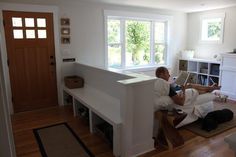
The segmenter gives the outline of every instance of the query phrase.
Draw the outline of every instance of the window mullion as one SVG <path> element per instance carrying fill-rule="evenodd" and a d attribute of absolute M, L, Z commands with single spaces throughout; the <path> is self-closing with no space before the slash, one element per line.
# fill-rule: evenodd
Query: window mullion
<path fill-rule="evenodd" d="M 155 49 L 155 33 L 154 35 L 155 31 L 155 26 L 154 21 L 151 21 L 151 23 L 150 28 L 151 26 L 150 31 L 150 62 L 151 60 L 150 64 L 153 65 L 155 62 L 155 51 L 154 53 Z"/>
<path fill-rule="evenodd" d="M 123 19 L 121 19 L 120 30 L 120 35 L 121 39 L 120 37 L 121 43 L 121 65 L 122 69 L 125 69 L 126 57 L 125 52 L 126 54 L 125 42 L 126 38 L 125 40 L 125 20 Z"/>
<path fill-rule="evenodd" d="M 169 59 L 169 54 L 166 53 L 169 52 L 168 49 L 167 41 L 168 37 L 168 25 L 166 21 L 165 23 L 164 32 L 165 30 L 164 43 L 165 47 L 164 54 L 164 59 L 167 65 L 169 65 L 169 60 L 168 57 Z"/>
<path fill-rule="evenodd" d="M 105 20 L 105 38 L 104 36 L 105 42 L 105 67 L 108 68 L 109 68 L 108 61 L 109 63 L 108 59 L 109 61 L 108 56 L 108 45 L 109 47 L 108 38 L 108 19 L 110 18 L 106 17 Z"/>

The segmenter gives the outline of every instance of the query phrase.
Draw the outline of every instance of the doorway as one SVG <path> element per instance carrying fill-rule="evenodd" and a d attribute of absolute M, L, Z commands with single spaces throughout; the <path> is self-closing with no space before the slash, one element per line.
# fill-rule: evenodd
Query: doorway
<path fill-rule="evenodd" d="M 28 111 L 58 105 L 57 98 L 56 68 L 55 55 L 54 37 L 53 22 L 53 14 L 51 13 L 26 12 L 10 11 L 5 11 L 4 9 L 3 13 L 4 25 L 6 42 L 8 61 L 12 95 L 12 102 L 15 113 L 24 111 Z"/>

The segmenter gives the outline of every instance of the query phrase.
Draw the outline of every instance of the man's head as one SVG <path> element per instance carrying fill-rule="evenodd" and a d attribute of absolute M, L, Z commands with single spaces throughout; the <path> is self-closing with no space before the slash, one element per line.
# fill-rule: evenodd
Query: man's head
<path fill-rule="evenodd" d="M 165 67 L 158 67 L 156 70 L 156 77 L 161 78 L 167 81 L 169 80 L 170 75 L 168 69 Z"/>

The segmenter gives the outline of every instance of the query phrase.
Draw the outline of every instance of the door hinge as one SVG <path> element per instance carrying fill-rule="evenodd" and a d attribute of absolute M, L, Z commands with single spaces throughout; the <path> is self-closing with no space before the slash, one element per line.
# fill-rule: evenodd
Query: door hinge
<path fill-rule="evenodd" d="M 7 59 L 7 64 L 9 68 L 9 59 Z"/>

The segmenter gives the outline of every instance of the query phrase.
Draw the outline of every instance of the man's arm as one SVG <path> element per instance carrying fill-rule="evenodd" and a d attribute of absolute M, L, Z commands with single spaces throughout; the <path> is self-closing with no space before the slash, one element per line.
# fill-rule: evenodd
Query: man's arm
<path fill-rule="evenodd" d="M 181 95 L 176 94 L 176 95 L 171 97 L 171 98 L 174 102 L 176 104 L 183 106 L 185 101 L 185 94 L 181 94 Z"/>
<path fill-rule="evenodd" d="M 177 104 L 183 106 L 185 101 L 185 86 L 183 86 L 182 89 L 183 93 L 179 94 L 178 95 L 174 89 L 170 87 L 169 95 L 176 105 Z"/>

